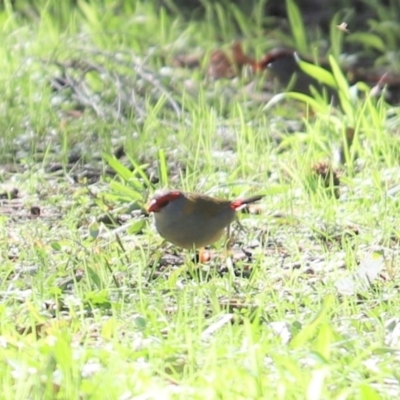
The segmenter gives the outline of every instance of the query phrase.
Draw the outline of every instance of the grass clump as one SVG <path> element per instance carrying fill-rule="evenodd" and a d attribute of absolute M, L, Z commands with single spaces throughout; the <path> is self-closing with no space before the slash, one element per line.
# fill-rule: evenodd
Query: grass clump
<path fill-rule="evenodd" d="M 335 107 L 315 93 L 274 98 L 265 94 L 266 75 L 253 76 L 244 66 L 241 75 L 228 79 L 212 79 L 206 73 L 215 50 L 229 54 L 228 45 L 240 34 L 247 52 L 259 58 L 282 36 L 307 50 L 309 38 L 301 27 L 290 37 L 283 31 L 267 37 L 261 33 L 275 21 L 262 17 L 261 1 L 249 16 L 234 5 L 225 7 L 206 1 L 204 17 L 188 21 L 153 2 L 36 2 L 6 2 L 0 13 L 1 128 L 0 179 L 0 379 L 4 398 L 22 399 L 87 398 L 169 398 L 386 399 L 398 397 L 398 248 L 399 109 L 361 87 L 362 97 L 355 99 L 336 58 L 342 52 L 343 36 L 332 45 L 331 70 L 325 77 L 337 86 L 339 101 Z M 165 186 L 232 198 L 258 192 L 268 195 L 252 213 L 240 217 L 243 230 L 235 226 L 232 253 L 225 258 L 222 243 L 215 244 L 215 255 L 208 265 L 195 265 L 190 254 L 162 244 L 144 209 L 152 191 Z M 193 67 L 182 67 L 182 55 L 194 56 Z M 291 1 L 291 22 L 300 20 Z"/>

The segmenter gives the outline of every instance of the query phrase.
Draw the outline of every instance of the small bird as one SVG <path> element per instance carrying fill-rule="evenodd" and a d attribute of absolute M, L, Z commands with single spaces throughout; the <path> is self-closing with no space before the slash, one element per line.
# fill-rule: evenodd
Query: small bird
<path fill-rule="evenodd" d="M 221 199 L 195 193 L 186 193 L 176 190 L 169 190 L 156 193 L 150 203 L 148 211 L 154 213 L 155 225 L 157 230 L 160 235 L 168 241 L 180 247 L 188 249 L 200 248 L 215 242 L 223 235 L 224 231 L 235 219 L 235 213 L 246 205 L 257 201 L 264 197 L 263 195 L 257 195 L 244 199 L 231 200 Z"/>
<path fill-rule="evenodd" d="M 314 77 L 304 72 L 300 67 L 298 63 L 299 58 L 293 50 L 283 48 L 277 48 L 266 54 L 257 64 L 257 69 L 260 70 L 268 69 L 278 80 L 282 86 L 291 91 L 312 95 L 310 87 L 312 86 L 320 92 L 321 92 L 325 89 L 327 92 L 329 100 L 337 97 L 337 92 L 333 89 L 323 84 Z M 320 66 L 327 70 L 329 72 L 331 72 L 331 67 L 325 62 L 320 62 Z M 309 63 L 313 62 L 305 58 L 304 60 Z"/>

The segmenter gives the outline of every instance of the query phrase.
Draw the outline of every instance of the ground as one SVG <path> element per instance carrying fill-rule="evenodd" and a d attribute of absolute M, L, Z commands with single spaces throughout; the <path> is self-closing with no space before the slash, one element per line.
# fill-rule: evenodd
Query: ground
<path fill-rule="evenodd" d="M 278 21 L 262 14 L 262 1 L 249 15 L 230 5 L 225 8 L 210 1 L 202 18 L 189 19 L 150 2 L 111 2 L 70 4 L 64 1 L 58 9 L 51 0 L 46 5 L 6 4 L 0 15 L 1 78 L 0 231 L 1 332 L 0 378 L 4 398 L 222 399 L 389 399 L 399 397 L 399 316 L 398 288 L 399 238 L 400 114 L 397 99 L 399 33 L 396 3 L 371 10 L 370 30 L 352 24 L 351 13 L 332 16 L 329 34 L 308 30 L 293 2 L 287 0 L 288 22 Z M 231 198 L 261 193 L 267 195 L 258 204 L 238 214 L 239 223 L 232 226 L 229 250 L 224 239 L 209 247 L 210 261 L 199 264 L 194 251 L 186 251 L 162 242 L 145 207 L 155 190 L 167 187 Z M 316 76 L 317 90 L 332 89 L 336 101 L 313 90 L 301 94 L 283 86 L 261 62 L 280 46 L 301 52 L 298 73 Z M 327 63 L 327 71 L 306 62 L 307 56 L 321 56 Z M 353 56 L 361 60 L 349 69 L 344 61 Z"/>

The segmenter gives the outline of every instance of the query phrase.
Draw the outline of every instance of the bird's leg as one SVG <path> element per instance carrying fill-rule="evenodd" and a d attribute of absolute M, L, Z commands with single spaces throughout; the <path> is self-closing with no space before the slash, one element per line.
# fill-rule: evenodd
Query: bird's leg
<path fill-rule="evenodd" d="M 230 236 L 231 225 L 228 225 L 227 230 L 227 234 L 226 249 L 228 253 L 230 247 L 232 246 L 234 242 L 234 238 Z M 239 227 L 240 230 L 242 231 L 246 230 L 237 218 L 235 221 Z"/>
<path fill-rule="evenodd" d="M 229 248 L 232 246 L 233 242 L 232 238 L 231 237 L 231 225 L 228 225 L 227 230 L 227 235 L 226 246 L 225 244 L 226 250 L 225 248 L 227 255 L 229 252 Z"/>
<path fill-rule="evenodd" d="M 225 249 L 226 261 L 225 259 L 227 269 L 228 269 L 230 275 L 232 280 L 235 278 L 234 268 L 233 264 L 232 259 L 229 255 L 229 250 L 233 242 L 230 236 L 230 231 L 231 225 L 229 224 L 227 228 L 227 239 Z"/>

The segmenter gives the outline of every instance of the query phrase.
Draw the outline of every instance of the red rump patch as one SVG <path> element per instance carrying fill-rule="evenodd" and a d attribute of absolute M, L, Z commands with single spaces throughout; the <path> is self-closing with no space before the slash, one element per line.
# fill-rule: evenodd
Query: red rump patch
<path fill-rule="evenodd" d="M 243 201 L 239 199 L 237 200 L 235 200 L 231 202 L 230 207 L 231 209 L 235 210 L 242 206 L 243 205 Z"/>

